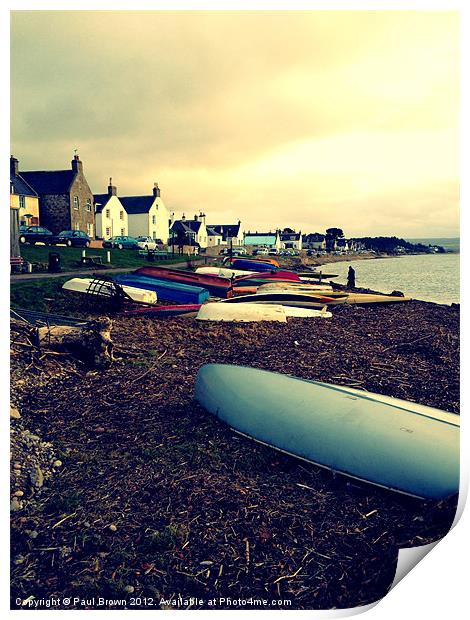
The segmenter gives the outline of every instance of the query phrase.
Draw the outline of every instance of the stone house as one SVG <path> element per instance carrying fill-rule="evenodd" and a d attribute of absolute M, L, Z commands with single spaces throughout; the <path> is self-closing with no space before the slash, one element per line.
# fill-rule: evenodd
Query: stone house
<path fill-rule="evenodd" d="M 94 237 L 94 219 L 93 194 L 84 176 L 83 165 L 76 153 L 71 163 L 71 170 L 45 171 L 25 171 L 20 173 L 22 178 L 35 190 L 39 197 L 39 209 L 41 225 L 49 229 L 56 234 L 63 230 L 80 230 L 87 233 L 90 237 Z"/>
<path fill-rule="evenodd" d="M 106 240 L 113 236 L 128 236 L 128 215 L 123 205 L 117 195 L 117 190 L 116 186 L 112 185 L 112 180 L 110 177 L 107 194 L 94 194 L 95 221 L 95 230 L 97 238 Z"/>
<path fill-rule="evenodd" d="M 36 226 L 40 224 L 39 211 L 39 198 L 37 193 L 18 172 L 18 160 L 12 156 L 10 158 L 10 208 L 17 210 L 19 225 L 27 225 Z"/>

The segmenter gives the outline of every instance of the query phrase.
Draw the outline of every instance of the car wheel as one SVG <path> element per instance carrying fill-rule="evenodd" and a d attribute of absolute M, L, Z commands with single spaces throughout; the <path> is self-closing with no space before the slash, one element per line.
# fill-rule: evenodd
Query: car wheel
<path fill-rule="evenodd" d="M 24 236 L 20 236 L 19 240 L 22 244 L 26 243 L 26 238 Z"/>
<path fill-rule="evenodd" d="M 89 248 L 87 247 L 90 247 L 90 241 L 86 241 L 85 246 L 85 247 Z"/>
<path fill-rule="evenodd" d="M 123 249 L 123 246 L 120 242 L 117 246 L 118 249 L 121 250 Z"/>

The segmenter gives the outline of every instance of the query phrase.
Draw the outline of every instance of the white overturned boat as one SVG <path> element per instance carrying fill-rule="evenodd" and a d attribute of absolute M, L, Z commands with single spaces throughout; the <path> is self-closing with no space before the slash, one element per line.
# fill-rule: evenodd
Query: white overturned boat
<path fill-rule="evenodd" d="M 333 292 L 333 289 L 331 285 L 309 284 L 301 282 L 290 282 L 283 281 L 279 282 L 268 282 L 259 286 L 257 291 L 262 292 L 285 290 L 294 290 L 307 292 L 310 291 L 316 293 L 318 292 L 323 293 Z"/>
<path fill-rule="evenodd" d="M 239 305 L 231 305 L 220 303 L 207 303 L 200 307 L 196 320 L 215 321 L 244 322 L 273 321 L 286 322 L 287 318 L 331 318 L 332 314 L 325 309 L 320 310 L 305 308 L 285 306 L 273 304 L 252 304 L 246 303 Z"/>
<path fill-rule="evenodd" d="M 196 381 L 195 399 L 208 411 L 240 432 L 265 444 L 321 466 L 367 482 L 417 497 L 438 499 L 459 493 L 459 415 L 415 403 L 350 388 L 294 378 L 286 375 L 233 365 L 207 364 L 200 369 Z"/>
<path fill-rule="evenodd" d="M 62 288 L 66 290 L 89 295 L 96 295 L 104 297 L 109 297 L 113 291 L 113 282 L 109 283 L 105 281 L 89 278 L 72 278 L 63 284 Z M 157 300 L 157 293 L 154 291 L 137 288 L 130 286 L 120 285 L 125 293 L 135 302 L 154 304 Z"/>
<path fill-rule="evenodd" d="M 209 275 L 213 275 L 221 277 L 229 278 L 246 275 L 250 275 L 257 272 L 233 269 L 224 267 L 199 267 L 194 271 L 197 273 Z"/>
<path fill-rule="evenodd" d="M 206 321 L 252 322 L 267 321 L 287 322 L 286 313 L 283 307 L 279 305 L 269 305 L 251 304 L 247 303 L 238 305 L 231 305 L 219 303 L 209 303 L 202 305 L 196 317 L 197 320 Z"/>

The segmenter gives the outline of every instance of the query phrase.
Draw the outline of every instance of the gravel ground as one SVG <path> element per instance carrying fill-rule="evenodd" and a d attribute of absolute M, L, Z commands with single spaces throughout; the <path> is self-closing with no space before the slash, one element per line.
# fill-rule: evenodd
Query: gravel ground
<path fill-rule="evenodd" d="M 133 596 L 147 597 L 156 608 L 170 607 L 179 597 L 196 597 L 191 608 L 213 608 L 208 601 L 214 597 L 253 598 L 284 601 L 282 609 L 323 609 L 363 605 L 383 597 L 393 580 L 398 547 L 424 544 L 442 537 L 450 527 L 456 507 L 456 497 L 442 502 L 420 501 L 353 481 L 284 455 L 239 436 L 203 410 L 192 399 L 197 368 L 208 362 L 243 364 L 306 378 L 362 388 L 456 412 L 459 406 L 459 309 L 416 301 L 381 308 L 337 307 L 331 320 L 290 319 L 288 324 L 201 324 L 192 319 L 116 318 L 112 334 L 120 358 L 108 371 L 89 371 L 69 357 L 32 352 L 28 347 L 15 347 L 12 359 L 12 401 L 21 410 L 21 420 L 13 420 L 12 463 L 26 461 L 23 429 L 30 429 L 44 450 L 37 463 L 45 468 L 42 489 L 12 513 L 12 607 L 16 598 L 81 597 L 87 600 L 69 608 L 98 608 L 95 597 L 126 599 L 130 609 Z M 19 487 L 30 493 L 25 475 Z M 218 601 L 214 607 L 231 608 L 227 602 Z"/>

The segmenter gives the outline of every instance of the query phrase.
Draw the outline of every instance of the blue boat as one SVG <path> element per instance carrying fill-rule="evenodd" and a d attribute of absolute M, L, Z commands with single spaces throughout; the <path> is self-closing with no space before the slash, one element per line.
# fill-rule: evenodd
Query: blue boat
<path fill-rule="evenodd" d="M 209 292 L 204 288 L 162 280 L 151 277 L 142 276 L 137 274 L 124 274 L 114 278 L 118 283 L 139 288 L 156 291 L 158 299 L 186 304 L 203 304 L 209 297 Z"/>
<path fill-rule="evenodd" d="M 420 498 L 440 499 L 459 492 L 459 416 L 419 404 L 350 388 L 305 380 L 257 369 L 230 365 L 209 364 L 200 368 L 196 382 L 195 399 L 208 411 L 242 433 L 262 443 L 334 471 L 383 487 Z"/>
<path fill-rule="evenodd" d="M 270 263 L 258 261 L 251 261 L 248 259 L 237 259 L 232 262 L 231 266 L 235 269 L 250 271 L 255 272 L 265 272 L 276 271 L 279 269 Z"/>

